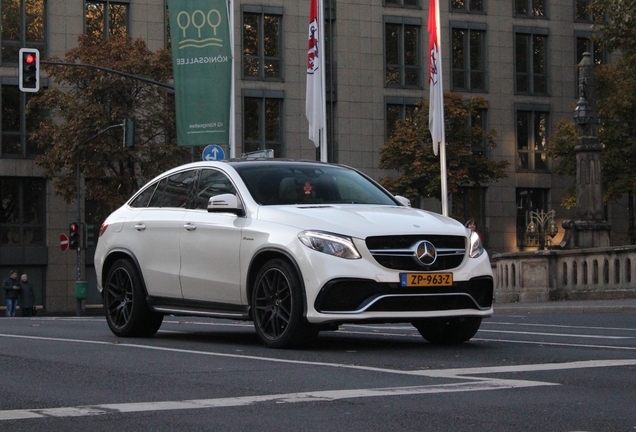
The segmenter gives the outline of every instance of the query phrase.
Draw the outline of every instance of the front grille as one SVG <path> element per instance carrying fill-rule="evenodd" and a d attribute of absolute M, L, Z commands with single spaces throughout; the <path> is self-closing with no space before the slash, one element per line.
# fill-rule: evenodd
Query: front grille
<path fill-rule="evenodd" d="M 466 238 L 461 236 L 431 235 L 411 235 L 409 236 L 387 236 L 367 237 L 366 242 L 367 247 L 377 262 L 384 267 L 391 269 L 407 271 L 436 271 L 449 270 L 459 267 L 464 259 L 466 248 Z M 425 265 L 417 259 L 416 252 L 418 244 L 425 240 L 431 243 L 437 251 L 437 258 L 433 264 Z"/>
<path fill-rule="evenodd" d="M 380 283 L 372 280 L 352 279 L 340 279 L 334 280 L 325 285 L 317 297 L 314 305 L 317 312 L 332 313 L 358 313 L 365 310 L 374 312 L 387 311 L 393 312 L 453 310 L 462 309 L 486 309 L 492 307 L 493 293 L 493 279 L 488 276 L 474 278 L 468 281 L 459 281 L 448 287 L 402 287 L 398 284 L 392 283 Z"/>

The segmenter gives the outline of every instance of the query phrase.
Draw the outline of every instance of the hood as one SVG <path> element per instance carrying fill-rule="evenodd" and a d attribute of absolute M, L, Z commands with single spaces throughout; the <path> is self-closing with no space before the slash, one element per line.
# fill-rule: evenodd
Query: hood
<path fill-rule="evenodd" d="M 297 206 L 262 206 L 258 212 L 258 219 L 264 221 L 296 227 L 300 230 L 322 230 L 363 239 L 369 236 L 386 235 L 436 234 L 466 236 L 466 229 L 462 224 L 451 218 L 435 213 L 408 207 L 372 205 L 299 205 Z"/>

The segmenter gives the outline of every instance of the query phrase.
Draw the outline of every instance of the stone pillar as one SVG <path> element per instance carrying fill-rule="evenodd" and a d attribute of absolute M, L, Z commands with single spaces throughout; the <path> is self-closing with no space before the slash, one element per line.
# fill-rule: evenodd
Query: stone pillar
<path fill-rule="evenodd" d="M 566 236 L 562 246 L 566 248 L 579 248 L 608 247 L 611 225 L 605 220 L 602 187 L 601 162 L 601 147 L 597 133 L 599 120 L 596 108 L 596 99 L 594 90 L 594 67 L 590 53 L 585 52 L 579 66 L 579 86 L 581 98 L 586 98 L 591 108 L 593 114 L 587 126 L 583 128 L 577 126 L 578 132 L 577 144 L 575 148 L 577 165 L 576 178 L 576 198 L 575 219 L 563 222 L 563 226 L 566 230 Z"/>

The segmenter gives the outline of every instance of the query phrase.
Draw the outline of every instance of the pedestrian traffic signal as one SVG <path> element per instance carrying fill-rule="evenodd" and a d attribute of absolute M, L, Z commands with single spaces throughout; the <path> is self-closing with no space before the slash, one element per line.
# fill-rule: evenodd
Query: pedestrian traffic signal
<path fill-rule="evenodd" d="M 24 92 L 38 92 L 40 87 L 39 78 L 39 69 L 40 61 L 39 50 L 30 48 L 21 48 L 19 51 L 19 89 Z"/>
<path fill-rule="evenodd" d="M 69 245 L 70 249 L 72 249 L 77 250 L 80 246 L 80 226 L 78 223 L 74 222 L 69 224 Z"/>

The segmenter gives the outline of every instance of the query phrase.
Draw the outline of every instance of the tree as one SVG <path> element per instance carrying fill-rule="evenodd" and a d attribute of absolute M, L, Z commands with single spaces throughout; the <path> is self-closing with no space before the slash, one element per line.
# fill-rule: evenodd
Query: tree
<path fill-rule="evenodd" d="M 636 5 L 636 0 L 595 0 L 590 7 L 595 16 L 607 16 L 606 24 L 599 25 L 601 36 L 599 40 L 601 48 L 608 52 L 621 51 L 621 57 L 612 63 L 599 66 L 595 68 L 595 90 L 600 124 L 598 130 L 599 140 L 603 149 L 601 157 L 603 181 L 604 202 L 619 200 L 623 195 L 627 195 L 629 204 L 629 222 L 628 235 L 632 244 L 636 244 L 635 218 L 633 204 L 636 187 L 636 113 L 636 29 L 631 22 Z M 573 122 L 562 120 L 556 124 L 556 132 L 549 140 L 551 156 L 560 158 L 555 170 L 558 174 L 576 176 L 576 155 L 574 149 L 577 142 L 577 136 Z M 562 204 L 568 207 L 575 205 L 575 190 L 571 187 Z"/>
<path fill-rule="evenodd" d="M 447 183 L 449 192 L 457 192 L 463 186 L 476 186 L 507 177 L 505 170 L 508 165 L 507 161 L 493 161 L 486 158 L 484 153 L 474 153 L 472 148 L 495 147 L 496 130 L 487 131 L 477 124 L 473 124 L 468 128 L 469 120 L 480 115 L 481 111 L 487 108 L 487 103 L 484 98 L 476 97 L 464 102 L 462 95 L 455 93 L 445 93 L 444 98 L 447 168 Z M 380 151 L 380 168 L 397 170 L 399 174 L 393 177 L 384 177 L 380 181 L 387 189 L 413 200 L 420 196 L 441 198 L 440 173 L 439 156 L 435 156 L 432 149 L 432 141 L 428 126 L 428 103 L 420 102 L 419 108 L 412 121 L 400 121 L 393 135 Z"/>
<path fill-rule="evenodd" d="M 85 67 L 43 65 L 49 78 L 61 87 L 50 87 L 31 99 L 28 105 L 29 115 L 39 118 L 37 129 L 30 131 L 30 138 L 36 142 L 42 154 L 35 161 L 43 169 L 46 177 L 54 179 L 55 190 L 69 203 L 76 198 L 77 166 L 86 180 L 86 199 L 97 203 L 96 218 L 102 218 L 119 206 L 150 179 L 169 168 L 188 161 L 189 149 L 177 147 L 173 98 L 164 88 L 137 80 Z M 166 49 L 151 53 L 141 39 L 133 41 L 125 37 L 110 37 L 97 44 L 85 35 L 79 37 L 79 46 L 68 51 L 63 61 L 101 66 L 165 83 L 172 77 L 172 63 L 170 54 Z M 133 148 L 123 147 L 123 130 L 119 127 L 108 128 L 122 123 L 128 118 L 136 118 L 140 142 Z M 61 61 L 57 57 L 48 61 Z"/>

